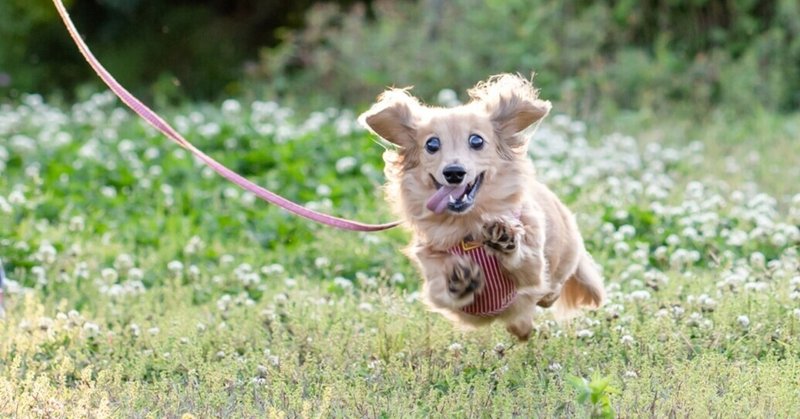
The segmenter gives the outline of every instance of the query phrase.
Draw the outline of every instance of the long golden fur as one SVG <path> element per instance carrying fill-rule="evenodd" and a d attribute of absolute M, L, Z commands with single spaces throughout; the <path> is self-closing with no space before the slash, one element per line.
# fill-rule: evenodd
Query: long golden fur
<path fill-rule="evenodd" d="M 360 121 L 379 136 L 398 147 L 384 153 L 387 197 L 414 236 L 406 254 L 418 265 L 424 278 L 423 293 L 426 302 L 434 310 L 463 325 L 476 326 L 496 320 L 502 321 L 509 332 L 523 340 L 530 336 L 535 305 L 547 307 L 555 303 L 561 313 L 573 312 L 581 306 L 600 307 L 605 297 L 600 273 L 586 251 L 573 215 L 546 186 L 536 180 L 533 164 L 527 156 L 529 137 L 536 125 L 550 111 L 551 103 L 538 99 L 538 92 L 528 80 L 516 75 L 503 74 L 492 77 L 469 90 L 470 102 L 454 108 L 426 107 L 404 89 L 388 89 L 371 108 L 360 117 Z M 517 286 L 517 296 L 507 309 L 490 317 L 470 315 L 461 310 L 483 291 L 484 273 L 470 258 L 447 252 L 466 238 L 477 238 L 497 258 L 504 272 Z M 463 181 L 468 185 L 478 185 L 474 198 L 466 210 L 433 211 L 425 205 L 442 185 L 455 184 L 442 173 L 454 165 L 463 168 Z M 433 137 L 439 147 L 428 148 Z M 471 139 L 475 135 L 484 140 Z"/>

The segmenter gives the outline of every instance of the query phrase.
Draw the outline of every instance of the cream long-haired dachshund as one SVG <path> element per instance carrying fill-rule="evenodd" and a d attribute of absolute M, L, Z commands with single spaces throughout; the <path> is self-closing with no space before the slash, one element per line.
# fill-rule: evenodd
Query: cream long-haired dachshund
<path fill-rule="evenodd" d="M 462 325 L 477 326 L 496 320 L 502 321 L 510 333 L 524 341 L 531 335 L 535 306 L 548 307 L 556 303 L 559 313 L 572 313 L 582 306 L 599 307 L 604 299 L 604 290 L 600 273 L 585 248 L 573 215 L 545 185 L 537 181 L 533 164 L 527 156 L 529 139 L 534 127 L 550 111 L 551 103 L 538 99 L 538 92 L 528 80 L 516 75 L 504 74 L 492 77 L 469 90 L 470 102 L 454 108 L 427 107 L 403 89 L 388 89 L 371 108 L 360 117 L 360 121 L 382 138 L 398 146 L 384 154 L 388 199 L 414 235 L 407 253 L 424 275 L 423 296 L 430 307 Z"/>

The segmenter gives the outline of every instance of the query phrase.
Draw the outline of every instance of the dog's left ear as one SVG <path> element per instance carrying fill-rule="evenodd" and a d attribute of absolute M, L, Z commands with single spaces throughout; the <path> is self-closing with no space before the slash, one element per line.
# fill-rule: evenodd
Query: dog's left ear
<path fill-rule="evenodd" d="M 491 78 L 485 82 L 480 83 L 468 92 L 475 102 L 476 101 L 483 104 L 490 117 L 497 135 L 505 141 L 511 142 L 513 146 L 522 145 L 526 140 L 525 136 L 518 135 L 547 115 L 552 107 L 551 102 L 538 99 L 538 91 L 532 86 L 531 82 L 517 75 L 503 74 Z"/>
<path fill-rule="evenodd" d="M 375 104 L 367 111 L 360 115 L 358 119 L 360 123 L 382 138 L 404 148 L 413 148 L 416 131 L 416 110 L 422 105 L 404 89 L 390 89 L 383 93 Z"/>
<path fill-rule="evenodd" d="M 500 96 L 495 104 L 491 104 L 491 119 L 494 126 L 501 138 L 510 138 L 523 131 L 546 116 L 549 112 L 551 108 L 551 102 L 537 99 L 532 99 L 518 96 L 513 93 L 507 96 Z"/>

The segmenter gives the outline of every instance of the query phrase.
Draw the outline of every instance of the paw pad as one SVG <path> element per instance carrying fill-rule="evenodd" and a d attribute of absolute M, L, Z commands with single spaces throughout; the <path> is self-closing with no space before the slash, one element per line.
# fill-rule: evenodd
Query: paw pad
<path fill-rule="evenodd" d="M 517 245 L 517 239 L 513 230 L 505 223 L 500 221 L 496 221 L 488 224 L 483 228 L 484 239 L 484 243 L 488 246 L 498 251 L 505 252 L 510 252 L 516 249 Z"/>
<path fill-rule="evenodd" d="M 482 289 L 484 282 L 484 275 L 482 269 L 474 262 L 470 260 L 463 260 L 456 265 L 448 279 L 448 291 L 458 298 L 462 298 L 472 293 L 478 292 Z"/>

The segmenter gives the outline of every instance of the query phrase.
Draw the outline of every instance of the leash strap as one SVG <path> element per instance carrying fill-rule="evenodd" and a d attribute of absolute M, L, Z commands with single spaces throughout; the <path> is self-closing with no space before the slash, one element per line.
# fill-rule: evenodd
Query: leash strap
<path fill-rule="evenodd" d="M 221 164 L 195 147 L 159 116 L 124 88 L 102 65 L 94 56 L 80 36 L 61 0 L 52 0 L 70 35 L 87 62 L 104 82 L 123 103 L 154 127 L 180 146 L 189 151 L 219 174 L 244 189 L 253 193 L 261 199 L 276 205 L 292 213 L 316 222 L 344 230 L 359 231 L 379 231 L 389 229 L 399 225 L 399 221 L 383 224 L 366 224 L 318 212 L 300 205 L 257 185 Z"/>

